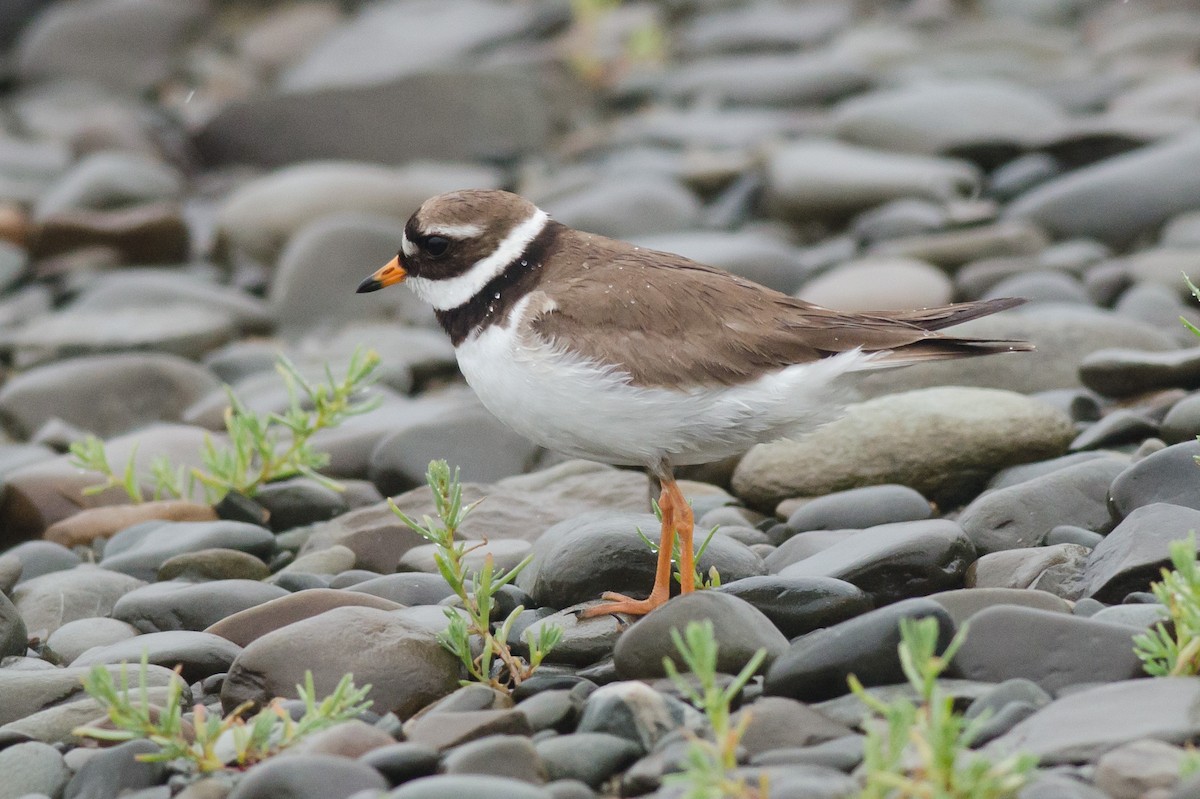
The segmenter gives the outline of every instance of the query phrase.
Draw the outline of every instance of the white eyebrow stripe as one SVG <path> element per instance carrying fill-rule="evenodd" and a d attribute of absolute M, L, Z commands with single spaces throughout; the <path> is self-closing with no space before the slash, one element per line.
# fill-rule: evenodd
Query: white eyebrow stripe
<path fill-rule="evenodd" d="M 464 239 L 476 237 L 482 234 L 485 229 L 482 225 L 474 224 L 461 224 L 457 225 L 432 225 L 424 231 L 427 235 L 438 235 L 454 239 Z"/>
<path fill-rule="evenodd" d="M 406 232 L 402 234 L 401 245 L 401 250 L 406 257 L 411 257 L 415 255 L 417 250 L 416 246 L 408 239 Z"/>
<path fill-rule="evenodd" d="M 492 280 L 502 274 L 505 268 L 523 254 L 534 239 L 544 230 L 549 219 L 548 215 L 539 208 L 530 217 L 512 229 L 491 254 L 475 263 L 460 275 L 450 278 L 435 280 L 410 276 L 406 282 L 416 294 L 439 310 L 449 310 L 460 306 L 470 301 Z"/>

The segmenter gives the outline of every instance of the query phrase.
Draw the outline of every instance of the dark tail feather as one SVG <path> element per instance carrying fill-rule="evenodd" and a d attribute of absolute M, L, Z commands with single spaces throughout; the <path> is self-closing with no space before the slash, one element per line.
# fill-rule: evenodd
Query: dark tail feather
<path fill-rule="evenodd" d="M 892 318 L 931 331 L 938 330 L 1002 311 L 1024 304 L 1027 300 L 1023 298 L 999 298 L 997 299 L 960 303 L 951 305 L 891 314 Z"/>
<path fill-rule="evenodd" d="M 935 337 L 914 342 L 891 350 L 879 351 L 871 360 L 871 368 L 882 368 L 900 366 L 922 362 L 953 359 L 1011 352 L 1034 351 L 1036 346 L 1028 342 L 1017 340 L 996 340 L 943 337 Z"/>

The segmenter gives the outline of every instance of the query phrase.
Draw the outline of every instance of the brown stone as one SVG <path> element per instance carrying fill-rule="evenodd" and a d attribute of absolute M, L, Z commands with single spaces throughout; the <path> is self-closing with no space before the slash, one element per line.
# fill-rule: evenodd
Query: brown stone
<path fill-rule="evenodd" d="M 90 545 L 95 539 L 106 539 L 123 529 L 142 522 L 154 520 L 175 521 L 210 521 L 218 518 L 214 510 L 209 505 L 181 500 L 163 500 L 131 505 L 120 505 L 83 510 L 48 527 L 43 535 L 45 539 L 70 548 L 79 545 Z"/>
<path fill-rule="evenodd" d="M 516 709 L 504 710 L 488 710 L 457 712 L 428 713 L 404 726 L 407 738 L 410 742 L 423 744 L 441 750 L 446 750 L 466 742 L 493 735 L 514 735 L 531 736 L 533 731 L 524 712 Z"/>
<path fill-rule="evenodd" d="M 285 596 L 233 614 L 207 628 L 205 632 L 221 636 L 243 647 L 260 637 L 280 628 L 338 607 L 358 606 L 384 610 L 398 610 L 405 606 L 369 594 L 331 589 L 310 589 Z"/>
<path fill-rule="evenodd" d="M 31 228 L 28 247 L 35 258 L 55 255 L 84 247 L 107 246 L 118 250 L 129 264 L 174 263 L 185 261 L 189 254 L 189 232 L 180 208 L 173 203 L 153 203 L 126 209 L 108 211 L 86 210 L 61 211 L 47 217 Z"/>
<path fill-rule="evenodd" d="M 353 719 L 315 733 L 304 738 L 298 744 L 283 751 L 282 756 L 304 756 L 316 754 L 332 755 L 355 759 L 375 749 L 395 744 L 397 740 L 382 730 L 357 719 Z"/>
<path fill-rule="evenodd" d="M 29 232 L 29 220 L 27 215 L 17 204 L 0 203 L 0 240 L 5 240 L 20 246 L 24 246 Z"/>

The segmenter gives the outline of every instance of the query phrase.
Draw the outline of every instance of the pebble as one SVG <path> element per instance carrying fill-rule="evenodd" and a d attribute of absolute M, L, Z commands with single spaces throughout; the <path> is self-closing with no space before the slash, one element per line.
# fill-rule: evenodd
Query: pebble
<path fill-rule="evenodd" d="M 6 595 L 0 592 L 0 658 L 12 655 L 24 655 L 27 647 L 28 635 L 25 623 L 16 607 Z"/>
<path fill-rule="evenodd" d="M 144 656 L 149 663 L 170 668 L 182 666 L 181 676 L 190 684 L 210 676 L 228 671 L 233 661 L 243 651 L 240 647 L 219 636 L 202 632 L 178 630 L 145 634 L 88 650 L 71 662 L 70 666 L 92 666 L 98 664 L 135 663 Z"/>
<path fill-rule="evenodd" d="M 60 795 L 70 778 L 70 771 L 64 762 L 62 754 L 52 746 L 37 741 L 13 744 L 0 752 L 0 772 L 5 774 L 4 786 L 0 788 L 0 799 L 15 799 L 32 794 L 41 794 L 52 797 Z"/>
<path fill-rule="evenodd" d="M 787 651 L 778 657 L 767 673 L 763 692 L 772 696 L 783 696 L 807 702 L 831 699 L 849 693 L 847 677 L 853 673 L 865 686 L 891 685 L 904 680 L 896 648 L 899 642 L 899 623 L 901 619 L 936 618 L 939 630 L 939 648 L 948 644 L 953 633 L 953 622 L 940 605 L 928 599 L 916 598 L 904 600 L 814 632 L 793 641 Z"/>
<path fill-rule="evenodd" d="M 1169 545 L 1171 541 L 1185 539 L 1191 530 L 1200 530 L 1200 511 L 1166 503 L 1155 503 L 1135 509 L 1102 540 L 1089 554 L 1083 575 L 1084 595 L 1108 602 L 1116 602 L 1132 591 L 1146 590 L 1150 582 L 1159 578 L 1161 568 L 1170 566 Z"/>
<path fill-rule="evenodd" d="M 945 591 L 930 595 L 929 598 L 941 605 L 959 627 L 978 612 L 997 606 L 1018 606 L 1056 613 L 1070 613 L 1072 609 L 1071 604 L 1063 599 L 1049 592 L 1033 589 L 1000 588 L 994 587 L 975 587 Z"/>
<path fill-rule="evenodd" d="M 71 663 L 86 651 L 95 647 L 104 647 L 136 637 L 142 632 L 129 623 L 111 618 L 98 617 L 75 620 L 62 625 L 48 636 L 46 644 L 64 663 Z"/>
<path fill-rule="evenodd" d="M 676 254 L 718 267 L 784 293 L 791 293 L 800 287 L 806 272 L 797 250 L 781 238 L 762 234 L 756 231 L 726 231 L 702 230 L 653 234 L 635 237 L 632 242 L 646 248 Z"/>
<path fill-rule="evenodd" d="M 257 581 L 239 579 L 235 580 L 215 580 L 194 584 L 179 582 L 158 582 L 131 591 L 117 600 L 112 611 L 112 618 L 126 622 L 145 633 L 185 630 L 200 631 L 236 613 L 288 595 L 283 589 Z"/>
<path fill-rule="evenodd" d="M 147 522 L 127 528 L 110 538 L 100 563 L 101 567 L 147 580 L 154 580 L 159 569 L 170 558 L 183 553 L 215 548 L 235 549 L 262 558 L 268 557 L 275 548 L 275 537 L 267 530 L 259 526 L 242 522 L 221 520 L 204 522 Z"/>
<path fill-rule="evenodd" d="M 764 696 L 735 713 L 732 720 L 736 724 L 745 720 L 747 725 L 739 744 L 752 759 L 757 755 L 774 750 L 792 748 L 806 748 L 841 739 L 854 734 L 851 729 L 826 717 L 803 703 L 788 698 L 776 696 Z"/>
<path fill-rule="evenodd" d="M 547 738 L 534 744 L 551 780 L 574 779 L 585 783 L 593 788 L 598 788 L 610 776 L 628 766 L 644 752 L 639 745 L 625 738 L 601 732 L 588 732 Z"/>
<path fill-rule="evenodd" d="M 472 774 L 489 775 L 495 778 L 518 780 L 537 785 L 545 782 L 546 776 L 535 747 L 528 738 L 517 736 L 490 736 L 483 739 L 464 744 L 451 751 L 445 759 L 445 774 Z"/>
<path fill-rule="evenodd" d="M 351 591 L 341 591 L 319 587 L 284 595 L 277 598 L 232 614 L 211 625 L 206 631 L 223 637 L 243 647 L 262 636 L 296 622 L 318 616 L 334 608 L 350 606 L 357 606 L 389 611 L 402 609 L 402 605 L 384 598 Z"/>
<path fill-rule="evenodd" d="M 548 790 L 512 778 L 456 774 L 447 774 L 417 779 L 403 785 L 386 795 L 388 799 L 451 799 L 455 797 L 485 795 L 494 799 L 551 799 L 555 796 Z"/>
<path fill-rule="evenodd" d="M 871 600 L 863 590 L 847 581 L 825 576 L 800 576 L 765 575 L 745 578 L 717 587 L 715 591 L 740 598 L 761 612 L 789 639 L 838 623 L 871 610 L 873 606 Z"/>
<path fill-rule="evenodd" d="M 872 486 L 832 493 L 809 500 L 788 516 L 787 526 L 795 531 L 853 529 L 863 529 L 887 523 L 923 520 L 933 515 L 930 503 L 919 493 L 906 486 L 893 484 Z"/>
<path fill-rule="evenodd" d="M 86 509 L 49 526 L 43 534 L 44 538 L 69 548 L 77 546 L 90 546 L 93 542 L 110 538 L 118 532 L 139 523 L 150 521 L 216 521 L 217 515 L 209 505 L 181 500 L 160 500 L 131 505 L 124 505 Z"/>
<path fill-rule="evenodd" d="M 586 619 L 581 618 L 579 612 L 589 605 L 572 606 L 549 614 L 539 612 L 537 618 L 520 631 L 520 643 L 514 642 L 514 650 L 524 655 L 529 647 L 529 642 L 536 641 L 546 628 L 556 627 L 560 630 L 561 638 L 547 657 L 547 662 L 580 666 L 588 666 L 610 656 L 617 641 L 623 631 L 624 625 L 616 616 L 609 615 Z"/>
<path fill-rule="evenodd" d="M 161 762 L 147 762 L 137 756 L 160 752 L 159 746 L 147 740 L 135 739 L 102 750 L 87 759 L 72 777 L 63 794 L 64 799 L 102 799 L 153 787 L 165 782 L 167 775 L 166 765 Z"/>
<path fill-rule="evenodd" d="M 80 565 L 71 569 L 53 572 L 21 582 L 13 591 L 12 599 L 31 634 L 40 635 L 51 633 L 66 623 L 83 619 L 109 615 L 119 598 L 144 584 L 143 580 L 90 565 Z"/>
<path fill-rule="evenodd" d="M 424 745 L 410 742 L 401 742 L 375 748 L 359 757 L 359 761 L 370 766 L 380 773 L 393 787 L 421 777 L 431 776 L 437 772 L 440 758 L 437 750 Z"/>
<path fill-rule="evenodd" d="M 383 791 L 389 786 L 380 773 L 369 766 L 343 757 L 316 754 L 298 758 L 292 757 L 269 759 L 250 768 L 229 794 L 229 799 L 306 799 L 318 797 L 333 799 L 345 799 L 360 791 Z"/>
<path fill-rule="evenodd" d="M 164 561 L 157 573 L 157 580 L 162 581 L 178 580 L 188 582 L 198 582 L 228 580 L 261 580 L 269 575 L 269 569 L 261 560 L 248 553 L 237 550 L 221 548 L 212 548 L 176 555 Z"/>
<path fill-rule="evenodd" d="M 1072 542 L 1028 548 L 1012 549 L 983 555 L 969 567 L 965 581 L 968 588 L 1004 588 L 1037 589 L 1071 600 L 1079 599 L 1083 592 L 1082 582 L 1084 568 L 1092 550 Z"/>
<path fill-rule="evenodd" d="M 497 735 L 515 735 L 527 737 L 532 736 L 532 731 L 524 714 L 511 709 L 457 710 L 426 709 L 419 715 L 404 725 L 404 732 L 409 740 L 445 751 L 464 743 Z"/>
<path fill-rule="evenodd" d="M 1200 456 L 1200 444 L 1193 440 L 1174 445 L 1151 453 L 1132 464 L 1115 478 L 1110 489 L 1112 511 L 1117 518 L 1123 518 L 1139 507 L 1159 502 L 1200 509 L 1200 500 L 1196 497 L 1189 480 L 1196 456 Z"/>
<path fill-rule="evenodd" d="M 1153 789 L 1171 789 L 1181 781 L 1181 767 L 1186 755 L 1184 749 L 1153 739 L 1131 741 L 1106 753 L 1097 760 L 1095 780 L 1097 787 L 1115 799 L 1137 799 Z"/>
<path fill-rule="evenodd" d="M 1069 420 L 1055 409 L 1016 394 L 995 390 L 945 387 L 927 389 L 881 397 L 849 407 L 844 416 L 799 441 L 782 441 L 756 446 L 741 460 L 733 476 L 734 491 L 751 505 L 770 506 L 787 496 L 814 495 L 879 483 L 903 483 L 942 505 L 973 495 L 987 478 L 1003 467 L 1062 454 L 1073 435 Z"/>
<path fill-rule="evenodd" d="M 1195 351 L 1186 349 L 1163 352 L 1145 352 L 1133 350 L 1102 350 L 1091 354 L 1080 363 L 1080 377 L 1086 386 L 1103 395 L 1120 398 L 1152 391 L 1156 389 L 1176 387 L 1190 389 L 1200 388 L 1200 359 Z"/>

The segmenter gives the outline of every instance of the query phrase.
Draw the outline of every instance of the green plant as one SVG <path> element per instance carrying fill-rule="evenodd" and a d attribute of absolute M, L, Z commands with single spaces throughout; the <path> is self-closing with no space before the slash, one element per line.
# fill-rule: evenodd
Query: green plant
<path fill-rule="evenodd" d="M 1172 541 L 1169 548 L 1173 570 L 1162 569 L 1160 582 L 1151 583 L 1151 590 L 1156 598 L 1166 609 L 1170 624 L 1159 623 L 1153 629 L 1134 637 L 1135 652 L 1142 661 L 1146 672 L 1152 676 L 1192 676 L 1200 674 L 1200 566 L 1196 558 L 1196 535 L 1193 530 L 1186 539 Z"/>
<path fill-rule="evenodd" d="M 720 574 L 715 565 L 710 568 L 707 575 L 701 574 L 698 564 L 720 526 L 716 525 L 708 533 L 700 547 L 696 549 L 695 558 L 694 585 L 699 589 L 706 589 L 718 587 L 722 584 Z M 679 538 L 676 534 L 672 539 L 672 563 L 674 567 L 673 575 L 676 582 L 682 584 L 682 578 L 680 568 L 681 556 Z M 659 542 L 654 541 L 644 534 L 641 528 L 637 526 L 636 531 L 638 535 L 652 552 L 657 555 L 659 548 Z M 660 524 L 662 520 L 662 513 L 657 501 L 652 501 L 653 511 Z"/>
<path fill-rule="evenodd" d="M 328 455 L 314 450 L 310 438 L 319 431 L 340 424 L 345 418 L 371 410 L 378 405 L 378 400 L 356 401 L 356 396 L 370 383 L 380 358 L 375 352 L 354 352 L 343 379 L 337 381 L 326 366 L 327 383 L 314 384 L 305 379 L 288 359 L 281 355 L 276 367 L 285 382 L 289 397 L 288 409 L 282 413 L 259 414 L 248 408 L 227 385 L 229 404 L 224 418 L 228 444 L 219 444 L 208 436 L 200 454 L 204 468 L 172 465 L 165 457 L 153 459 L 148 480 L 153 484 L 152 498 L 190 496 L 197 483 L 202 487 L 209 502 L 217 502 L 231 491 L 251 496 L 265 483 L 302 474 L 337 489 L 338 484 L 317 472 L 328 463 Z M 105 481 L 84 489 L 85 494 L 95 494 L 113 487 L 121 487 L 135 504 L 145 501 L 141 477 L 135 472 L 135 448 L 119 476 L 110 464 L 103 441 L 92 435 L 70 446 L 71 463 L 81 469 L 100 473 Z"/>
<path fill-rule="evenodd" d="M 542 626 L 537 636 L 530 643 L 530 657 L 526 661 L 513 653 L 508 641 L 513 623 L 524 609 L 519 605 L 493 629 L 491 621 L 496 595 L 502 587 L 510 583 L 531 560 L 529 556 L 508 572 L 496 568 L 491 555 L 486 554 L 482 567 L 470 576 L 465 561 L 468 554 L 487 544 L 486 540 L 471 544 L 455 539 L 464 520 L 477 503 L 464 506 L 458 468 L 451 471 L 445 460 L 435 460 L 428 464 L 426 478 L 433 496 L 437 519 L 425 515 L 420 523 L 407 516 L 389 499 L 389 506 L 405 525 L 436 546 L 434 558 L 440 573 L 461 601 L 466 618 L 454 608 L 445 608 L 449 624 L 447 630 L 438 636 L 443 646 L 460 660 L 471 681 L 503 688 L 518 685 L 532 674 L 561 638 L 562 629 L 553 625 Z M 472 653 L 471 638 L 478 635 L 484 644 L 478 657 Z M 492 665 L 497 659 L 504 667 L 498 676 L 492 674 Z"/>
<path fill-rule="evenodd" d="M 692 621 L 687 624 L 682 637 L 677 629 L 671 629 L 671 638 L 689 672 L 693 675 L 696 685 L 682 675 L 669 657 L 663 657 L 664 670 L 680 692 L 696 707 L 704 713 L 712 732 L 712 739 L 693 737 L 689 745 L 684 772 L 664 777 L 664 782 L 683 785 L 686 799 L 724 799 L 728 797 L 751 797 L 766 794 L 761 785 L 757 791 L 740 780 L 730 777 L 728 773 L 737 767 L 737 749 L 750 717 L 745 713 L 737 724 L 732 723 L 730 707 L 733 700 L 757 671 L 766 655 L 765 649 L 758 650 L 731 682 L 722 687 L 717 684 L 717 668 L 719 649 L 711 620 Z"/>
<path fill-rule="evenodd" d="M 969 721 L 954 709 L 953 698 L 940 690 L 936 682 L 966 638 L 965 625 L 940 656 L 936 651 L 940 628 L 935 618 L 905 619 L 900 621 L 901 642 L 898 648 L 903 672 L 920 699 L 919 705 L 904 697 L 886 703 L 868 693 L 853 674 L 848 679 L 852 692 L 876 714 L 865 726 L 863 771 L 866 779 L 862 799 L 998 799 L 1015 796 L 1036 764 L 1035 756 L 1021 752 L 995 762 L 969 749 L 987 719 L 987 713 Z"/>
<path fill-rule="evenodd" d="M 115 742 L 144 739 L 159 745 L 160 752 L 137 756 L 142 761 L 177 762 L 190 771 L 208 773 L 230 767 L 243 768 L 263 760 L 292 745 L 314 732 L 356 717 L 372 705 L 365 698 L 372 686 L 355 687 L 351 675 L 345 675 L 331 694 L 318 703 L 311 672 L 305 672 L 305 686 L 296 686 L 299 697 L 305 703 L 305 712 L 299 720 L 293 720 L 277 698 L 250 719 L 242 718 L 252 705 L 245 702 L 225 716 L 210 714 L 203 705 L 195 705 L 191 725 L 186 724 L 181 707 L 183 681 L 177 676 L 170 681 L 163 707 L 151 706 L 147 684 L 147 657 L 143 656 L 134 695 L 132 695 L 126 663 L 121 664 L 120 683 L 105 666 L 96 665 L 83 680 L 85 691 L 103 706 L 114 728 L 82 727 L 73 730 L 74 735 Z"/>

